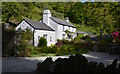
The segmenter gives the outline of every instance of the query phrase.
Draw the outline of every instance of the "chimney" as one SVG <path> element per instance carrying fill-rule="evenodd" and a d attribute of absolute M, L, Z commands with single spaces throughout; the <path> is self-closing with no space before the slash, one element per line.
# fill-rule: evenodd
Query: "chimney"
<path fill-rule="evenodd" d="M 45 9 L 43 13 L 43 23 L 44 23 L 49 26 L 49 20 L 50 18 L 48 17 L 51 17 L 51 14 L 49 9 Z"/>
<path fill-rule="evenodd" d="M 69 17 L 66 17 L 66 21 L 69 22 Z"/>

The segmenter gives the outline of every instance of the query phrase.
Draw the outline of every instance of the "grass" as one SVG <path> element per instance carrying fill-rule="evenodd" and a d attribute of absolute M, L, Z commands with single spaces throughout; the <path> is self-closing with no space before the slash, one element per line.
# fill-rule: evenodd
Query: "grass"
<path fill-rule="evenodd" d="M 82 49 L 79 51 L 68 52 L 70 53 L 66 52 L 68 53 L 61 53 L 63 52 L 59 53 L 56 53 L 56 56 L 61 56 L 66 55 L 79 54 L 83 54 L 88 53 L 88 50 L 86 49 Z"/>
<path fill-rule="evenodd" d="M 31 57 L 37 57 L 50 56 L 61 56 L 66 55 L 79 54 L 83 54 L 88 53 L 88 50 L 87 49 L 83 49 L 79 51 L 74 52 L 76 51 L 73 52 L 65 53 L 60 52 L 62 53 L 40 53 L 42 54 L 39 53 L 35 54 L 31 54 Z"/>
<path fill-rule="evenodd" d="M 56 54 L 52 53 L 44 53 L 40 54 L 31 54 L 31 57 L 38 57 L 49 56 L 56 56 Z"/>

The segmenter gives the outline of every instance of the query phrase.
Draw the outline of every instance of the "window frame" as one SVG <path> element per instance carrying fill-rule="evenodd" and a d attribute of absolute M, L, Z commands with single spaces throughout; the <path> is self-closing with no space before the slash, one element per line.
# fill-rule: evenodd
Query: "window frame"
<path fill-rule="evenodd" d="M 43 36 L 47 41 L 47 37 L 48 35 L 47 34 L 43 34 Z"/>
<path fill-rule="evenodd" d="M 50 36 L 50 42 L 52 42 L 52 36 Z"/>

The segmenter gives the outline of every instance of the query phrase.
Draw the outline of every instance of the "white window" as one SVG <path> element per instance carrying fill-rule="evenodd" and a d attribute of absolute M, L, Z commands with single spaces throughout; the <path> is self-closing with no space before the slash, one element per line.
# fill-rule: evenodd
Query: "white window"
<path fill-rule="evenodd" d="M 50 35 L 50 42 L 52 42 L 52 37 Z"/>
<path fill-rule="evenodd" d="M 65 39 L 65 34 L 62 34 L 63 39 Z"/>
<path fill-rule="evenodd" d="M 44 34 L 43 36 L 47 41 L 47 34 Z"/>
<path fill-rule="evenodd" d="M 23 28 L 26 28 L 24 27 L 26 26 L 22 25 Z"/>
<path fill-rule="evenodd" d="M 40 36 L 38 36 L 38 41 L 40 38 Z"/>

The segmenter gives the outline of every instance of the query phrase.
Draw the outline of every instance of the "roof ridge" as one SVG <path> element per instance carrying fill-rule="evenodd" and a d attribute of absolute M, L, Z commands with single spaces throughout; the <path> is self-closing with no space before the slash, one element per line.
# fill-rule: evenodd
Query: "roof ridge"
<path fill-rule="evenodd" d="M 30 19 L 24 19 L 27 23 L 35 29 L 47 30 L 54 31 L 55 31 L 55 30 L 51 28 L 51 27 L 46 24 L 45 23 L 34 20 Z"/>
<path fill-rule="evenodd" d="M 51 16 L 50 18 L 57 23 L 62 25 L 67 26 L 76 27 L 74 25 L 69 22 L 68 22 L 65 20 L 55 17 Z"/>

